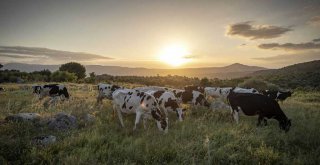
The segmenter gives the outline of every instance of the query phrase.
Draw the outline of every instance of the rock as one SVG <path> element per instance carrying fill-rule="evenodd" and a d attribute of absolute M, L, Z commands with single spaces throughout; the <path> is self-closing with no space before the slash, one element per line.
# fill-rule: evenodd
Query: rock
<path fill-rule="evenodd" d="M 65 113 L 62 112 L 57 114 L 52 118 L 48 120 L 47 124 L 49 128 L 49 129 L 58 130 L 66 130 L 74 128 L 78 127 L 77 126 L 77 120 L 75 116 L 69 115 Z"/>
<path fill-rule="evenodd" d="M 85 119 L 83 120 L 87 123 L 93 123 L 95 120 L 95 116 L 90 114 L 86 114 L 83 119 Z"/>
<path fill-rule="evenodd" d="M 19 122 L 24 121 L 30 121 L 32 122 L 39 121 L 41 117 L 38 113 L 20 113 L 16 114 L 10 115 L 5 118 L 6 121 L 15 121 Z"/>
<path fill-rule="evenodd" d="M 32 144 L 37 145 L 46 146 L 50 144 L 52 144 L 56 142 L 56 137 L 52 135 L 41 135 L 43 136 L 39 136 L 32 138 Z"/>
<path fill-rule="evenodd" d="M 211 103 L 211 109 L 216 110 L 220 110 L 225 109 L 229 110 L 230 108 L 231 107 L 222 101 L 218 100 L 219 101 L 215 101 Z"/>

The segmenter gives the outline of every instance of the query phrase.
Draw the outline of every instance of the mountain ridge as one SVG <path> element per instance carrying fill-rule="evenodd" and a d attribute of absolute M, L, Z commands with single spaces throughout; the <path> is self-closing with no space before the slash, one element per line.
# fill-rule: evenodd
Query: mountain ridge
<path fill-rule="evenodd" d="M 137 68 L 130 67 L 114 66 L 92 65 L 85 65 L 87 73 L 95 72 L 97 75 L 106 74 L 118 76 L 154 76 L 158 75 L 162 76 L 171 75 L 177 75 L 191 77 L 196 77 L 203 78 L 201 77 L 215 78 L 219 78 L 223 79 L 228 78 L 234 78 L 246 76 L 253 73 L 253 72 L 263 70 L 267 70 L 267 68 L 256 66 L 250 66 L 238 63 L 234 63 L 226 66 L 220 67 L 208 67 L 190 68 L 168 69 L 153 69 L 137 67 Z M 51 71 L 56 71 L 61 65 L 45 65 L 35 64 L 13 63 L 4 64 L 3 69 L 14 69 L 27 72 L 39 71 L 41 70 L 48 69 Z"/>

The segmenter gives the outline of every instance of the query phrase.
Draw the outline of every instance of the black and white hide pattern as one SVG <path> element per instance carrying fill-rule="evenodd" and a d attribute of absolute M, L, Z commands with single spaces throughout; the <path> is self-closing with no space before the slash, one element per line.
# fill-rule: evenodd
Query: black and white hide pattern
<path fill-rule="evenodd" d="M 60 96 L 63 100 L 64 98 L 69 99 L 70 96 L 67 89 L 64 85 L 56 84 L 47 84 L 49 85 L 45 85 L 38 87 L 40 86 L 36 86 L 33 91 L 37 93 L 35 94 L 39 94 L 39 99 L 43 99 L 43 98 L 48 96 L 53 97 L 55 97 Z M 40 93 L 39 91 L 40 88 Z"/>
<path fill-rule="evenodd" d="M 164 131 L 166 133 L 168 130 L 168 119 L 165 114 L 161 111 L 158 103 L 154 96 L 151 95 L 144 92 L 142 92 L 134 90 L 122 90 L 120 89 L 115 91 L 112 95 L 113 101 L 113 107 L 115 111 L 116 109 L 122 127 L 124 127 L 122 113 L 131 114 L 136 114 L 135 124 L 134 125 L 133 129 L 135 130 L 142 116 L 143 120 L 144 128 L 146 128 L 145 124 L 147 119 L 153 118 L 155 120 L 160 131 Z"/>
<path fill-rule="evenodd" d="M 210 103 L 206 100 L 205 96 L 200 92 L 198 91 L 180 90 L 178 89 L 174 91 L 175 96 L 177 97 L 178 101 L 183 103 L 186 104 L 190 104 L 194 106 L 204 106 L 210 108 Z"/>
<path fill-rule="evenodd" d="M 120 89 L 124 89 L 121 87 L 116 85 L 108 84 L 99 83 L 97 86 L 98 90 L 97 103 L 102 103 L 102 100 L 105 98 L 111 100 L 112 98 L 112 94 L 114 91 Z"/>
<path fill-rule="evenodd" d="M 268 97 L 277 101 L 283 101 L 285 100 L 293 94 L 293 92 L 289 91 L 285 92 L 281 91 L 274 91 L 266 90 L 262 92 L 262 94 Z"/>
<path fill-rule="evenodd" d="M 132 89 L 134 90 L 137 90 L 141 92 L 156 91 L 166 91 L 170 88 L 155 86 L 146 86 L 142 87 L 138 87 Z"/>
<path fill-rule="evenodd" d="M 205 88 L 206 87 L 193 85 L 187 85 L 189 86 L 185 86 L 184 89 L 188 91 L 198 91 L 204 94 Z"/>
<path fill-rule="evenodd" d="M 179 121 L 183 121 L 183 111 L 185 111 L 185 109 L 181 108 L 178 101 L 173 92 L 160 90 L 161 91 L 149 91 L 145 92 L 155 97 L 157 100 L 161 109 L 165 112 L 168 117 L 168 112 L 175 113 L 176 113 L 177 117 Z"/>
<path fill-rule="evenodd" d="M 232 89 L 232 87 L 205 87 L 204 89 L 205 93 L 204 91 L 206 98 L 212 97 L 213 98 L 215 98 L 226 99 Z"/>

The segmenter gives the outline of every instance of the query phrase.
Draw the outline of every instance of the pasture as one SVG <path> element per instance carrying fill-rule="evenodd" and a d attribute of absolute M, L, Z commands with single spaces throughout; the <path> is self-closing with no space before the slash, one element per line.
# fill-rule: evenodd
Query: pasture
<path fill-rule="evenodd" d="M 135 116 L 124 116 L 125 128 L 121 128 L 117 117 L 113 116 L 111 102 L 103 99 L 103 105 L 96 105 L 96 98 L 97 92 L 95 86 L 84 84 L 67 84 L 71 99 L 55 106 L 48 105 L 45 100 L 39 102 L 33 95 L 29 85 L 4 84 L 6 91 L 0 93 L 0 118 L 1 122 L 8 115 L 23 112 L 35 112 L 44 117 L 53 115 L 59 112 L 64 112 L 77 116 L 78 128 L 67 131 L 55 131 L 26 122 L 18 123 L 19 122 L 0 123 L 0 164 L 10 163 L 15 164 L 112 164 L 244 164 L 319 164 L 320 160 L 320 92 L 312 92 L 295 91 L 292 97 L 279 105 L 292 121 L 292 127 L 288 133 L 280 131 L 277 120 L 268 120 L 268 126 L 256 127 L 257 117 L 247 117 L 240 113 L 240 121 L 238 125 L 234 122 L 229 109 L 215 111 L 204 108 L 198 108 L 188 109 L 184 122 L 179 122 L 173 114 L 169 118 L 169 131 L 166 135 L 159 132 L 153 120 L 148 121 L 148 127 L 145 131 L 141 122 L 136 132 L 132 131 Z M 31 139 L 39 135 L 53 135 L 57 137 L 57 143 L 43 147 L 32 145 Z M 82 119 L 83 114 L 91 114 L 95 116 L 94 123 L 85 123 Z M 134 84 L 124 84 L 128 87 Z"/>

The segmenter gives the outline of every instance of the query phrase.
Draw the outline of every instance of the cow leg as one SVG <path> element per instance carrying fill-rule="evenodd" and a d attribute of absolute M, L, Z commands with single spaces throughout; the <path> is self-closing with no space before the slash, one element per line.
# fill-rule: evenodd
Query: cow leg
<path fill-rule="evenodd" d="M 260 126 L 261 125 L 261 121 L 265 118 L 263 116 L 259 115 L 258 120 L 257 126 Z"/>
<path fill-rule="evenodd" d="M 121 110 L 115 105 L 114 104 L 114 109 L 116 109 L 120 123 L 123 128 L 124 128 L 124 124 Z"/>
<path fill-rule="evenodd" d="M 268 120 L 264 118 L 263 120 L 264 122 L 264 126 L 267 126 L 268 125 L 267 121 Z"/>
<path fill-rule="evenodd" d="M 140 118 L 142 114 L 142 113 L 138 111 L 136 114 L 135 124 L 133 130 L 136 130 L 136 128 L 140 120 Z"/>
<path fill-rule="evenodd" d="M 239 112 L 238 107 L 234 108 L 235 107 L 230 108 L 232 109 L 232 113 L 233 117 L 237 124 L 239 123 Z"/>
<path fill-rule="evenodd" d="M 148 128 L 146 126 L 147 118 L 144 114 L 143 119 L 143 123 L 144 129 Z"/>
<path fill-rule="evenodd" d="M 176 110 L 178 115 L 179 121 L 183 121 L 183 116 L 182 118 L 183 114 L 182 109 L 178 109 Z"/>
<path fill-rule="evenodd" d="M 239 123 L 239 113 L 236 109 L 236 111 L 232 111 L 234 112 L 233 116 L 237 124 Z"/>

